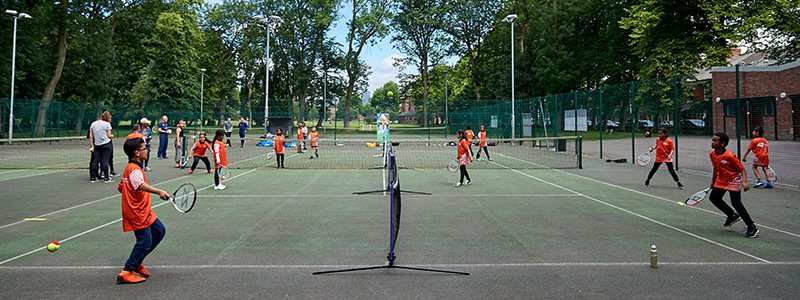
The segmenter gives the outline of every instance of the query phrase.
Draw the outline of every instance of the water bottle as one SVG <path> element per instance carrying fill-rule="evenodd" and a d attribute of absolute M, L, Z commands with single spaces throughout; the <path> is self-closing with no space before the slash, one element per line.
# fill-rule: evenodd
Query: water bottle
<path fill-rule="evenodd" d="M 650 264 L 651 268 L 657 268 L 658 266 L 658 254 L 655 245 L 652 245 L 650 251 Z"/>

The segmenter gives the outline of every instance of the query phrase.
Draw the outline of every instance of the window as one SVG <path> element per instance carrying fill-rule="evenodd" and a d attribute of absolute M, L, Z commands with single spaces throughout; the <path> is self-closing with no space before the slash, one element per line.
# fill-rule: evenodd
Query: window
<path fill-rule="evenodd" d="M 764 115 L 775 115 L 775 103 L 773 102 L 768 102 L 764 103 Z"/>

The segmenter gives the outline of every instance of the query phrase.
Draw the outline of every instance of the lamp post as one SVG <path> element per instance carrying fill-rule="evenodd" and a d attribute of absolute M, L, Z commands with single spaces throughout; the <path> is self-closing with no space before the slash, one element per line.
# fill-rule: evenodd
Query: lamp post
<path fill-rule="evenodd" d="M 204 87 L 204 74 L 206 70 L 205 68 L 202 68 L 200 69 L 201 73 L 201 105 L 200 124 L 200 131 L 203 132 L 203 122 L 204 124 L 203 115 L 203 97 L 204 91 L 203 93 Z"/>
<path fill-rule="evenodd" d="M 272 26 L 278 26 L 282 21 L 281 17 L 274 15 L 270 15 L 269 17 L 265 17 L 262 15 L 257 15 L 252 17 L 258 22 L 264 24 L 267 28 L 267 42 L 265 66 L 265 99 L 264 126 L 265 134 L 267 133 L 268 125 L 268 109 L 269 87 L 269 62 L 270 32 Z"/>
<path fill-rule="evenodd" d="M 13 32 L 12 61 L 12 66 L 10 90 L 10 107 L 8 130 L 8 135 L 9 143 L 10 145 L 13 138 L 13 129 L 14 119 L 13 115 L 14 99 L 15 70 L 16 37 L 17 21 L 19 18 L 25 19 L 29 19 L 33 17 L 25 13 L 19 13 L 14 10 L 7 10 L 3 13 L 10 17 L 14 18 Z"/>
<path fill-rule="evenodd" d="M 327 87 L 326 89 L 327 83 L 327 69 L 324 70 L 323 91 L 323 103 L 322 108 L 323 112 L 322 116 L 323 132 L 324 134 L 326 131 L 326 118 L 327 116 L 326 105 Z"/>
<path fill-rule="evenodd" d="M 448 106 L 448 77 L 449 69 L 446 68 L 444 71 L 446 79 L 445 100 L 445 123 L 446 127 L 445 134 L 445 139 L 447 136 L 449 129 Z"/>
<path fill-rule="evenodd" d="M 511 118 L 512 132 L 512 139 L 515 138 L 515 105 L 514 84 L 515 86 L 514 77 L 514 23 L 517 18 L 517 14 L 511 14 L 501 21 L 508 23 L 511 23 L 511 50 L 512 58 L 511 63 L 512 85 L 511 87 L 512 91 L 511 95 L 512 103 L 512 114 Z"/>

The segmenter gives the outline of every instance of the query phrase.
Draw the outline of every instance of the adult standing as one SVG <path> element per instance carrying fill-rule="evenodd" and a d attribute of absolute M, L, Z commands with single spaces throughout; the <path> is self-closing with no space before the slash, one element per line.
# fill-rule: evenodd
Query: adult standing
<path fill-rule="evenodd" d="M 112 149 L 111 138 L 114 137 L 111 131 L 112 127 L 110 123 L 111 119 L 110 112 L 104 111 L 101 115 L 100 119 L 92 123 L 89 130 L 90 140 L 92 144 L 90 149 L 93 153 L 93 161 L 90 165 L 90 182 L 97 182 L 99 177 L 98 170 L 98 161 L 100 164 L 101 171 L 105 178 L 104 183 L 110 183 L 115 181 L 109 176 L 109 159 L 112 153 Z"/>
<path fill-rule="evenodd" d="M 302 131 L 304 141 L 309 139 L 308 133 L 308 129 L 306 126 L 305 122 L 301 122 L 302 126 Z M 305 143 L 303 143 L 303 149 L 306 150 L 307 150 L 307 144 Z"/>
<path fill-rule="evenodd" d="M 183 152 L 182 153 L 183 147 L 184 129 L 186 124 L 184 120 L 180 120 L 176 128 L 176 139 L 174 143 L 175 149 L 175 158 L 176 168 L 180 168 L 180 162 Z"/>
<path fill-rule="evenodd" d="M 227 142 L 228 147 L 232 147 L 230 140 L 232 129 L 232 127 L 231 118 L 227 118 L 226 122 L 224 123 L 223 124 L 223 129 L 225 130 L 225 134 L 227 138 Z"/>
<path fill-rule="evenodd" d="M 245 142 L 246 132 L 248 128 L 248 124 L 247 123 L 242 116 L 241 118 L 240 116 L 239 123 L 239 136 L 241 139 L 241 148 L 243 148 L 245 144 Z"/>
<path fill-rule="evenodd" d="M 152 131 L 149 125 L 152 122 L 146 118 L 142 118 L 140 121 L 140 133 L 143 135 L 146 146 L 147 156 L 144 160 L 144 171 L 150 172 L 151 170 L 149 167 L 149 161 L 151 149 L 151 145 Z"/>
<path fill-rule="evenodd" d="M 171 129 L 169 129 L 168 118 L 165 114 L 162 118 L 162 122 L 158 123 L 159 141 L 159 146 L 157 154 L 157 159 L 166 159 L 167 155 L 166 151 L 167 151 L 168 136 L 171 132 Z"/>

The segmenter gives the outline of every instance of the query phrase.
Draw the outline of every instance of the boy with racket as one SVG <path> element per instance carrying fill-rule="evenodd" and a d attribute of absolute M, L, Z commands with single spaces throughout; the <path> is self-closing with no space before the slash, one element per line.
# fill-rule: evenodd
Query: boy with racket
<path fill-rule="evenodd" d="M 768 144 L 767 140 L 763 136 L 763 127 L 755 127 L 752 132 L 755 137 L 751 142 L 742 158 L 742 162 L 746 162 L 748 154 L 752 151 L 754 155 L 752 168 L 758 182 L 752 187 L 757 188 L 761 187 L 768 188 L 773 188 L 772 181 L 769 175 L 768 170 L 769 165 Z M 761 167 L 767 181 L 766 185 L 761 179 L 761 177 L 758 171 L 758 167 Z"/>
<path fill-rule="evenodd" d="M 216 131 L 213 143 L 213 150 L 215 162 L 215 172 L 214 179 L 215 185 L 214 190 L 224 190 L 226 187 L 220 183 L 220 172 L 222 167 L 227 167 L 228 163 L 227 160 L 226 149 L 225 145 L 222 141 L 225 136 L 224 130 L 220 129 Z"/>
<path fill-rule="evenodd" d="M 723 132 L 717 132 L 712 139 L 711 146 L 714 150 L 709 153 L 713 168 L 711 187 L 712 188 L 709 195 L 709 200 L 728 217 L 723 226 L 728 227 L 742 219 L 747 226 L 745 237 L 750 238 L 755 238 L 759 231 L 746 209 L 741 200 L 741 190 L 748 191 L 749 189 L 746 176 L 746 171 L 743 165 L 736 156 L 725 148 L 728 144 L 730 138 Z M 727 191 L 730 195 L 730 198 L 733 209 L 724 202 L 722 198 Z"/>
<path fill-rule="evenodd" d="M 278 140 L 283 140 L 286 138 L 283 134 L 282 129 L 278 128 L 276 131 L 276 135 L 273 137 L 274 141 L 273 143 L 274 151 L 276 155 L 277 164 L 276 168 L 280 169 L 284 169 L 284 142 Z"/>
<path fill-rule="evenodd" d="M 479 151 L 476 156 L 476 160 L 478 161 L 482 160 L 480 158 L 481 150 L 485 153 L 488 160 L 491 161 L 493 160 L 489 156 L 486 139 L 487 134 L 484 125 L 480 125 L 480 130 L 478 134 L 478 139 L 480 140 L 479 145 Z"/>
<path fill-rule="evenodd" d="M 142 163 L 147 157 L 147 150 L 145 141 L 140 138 L 133 138 L 125 141 L 123 149 L 129 160 L 117 189 L 121 194 L 122 223 L 124 232 L 133 231 L 137 241 L 123 269 L 118 275 L 116 279 L 118 283 L 137 283 L 145 281 L 150 274 L 142 264 L 143 260 L 155 249 L 163 238 L 165 233 L 164 226 L 154 213 L 151 207 L 151 193 L 155 193 L 163 200 L 168 200 L 170 196 L 166 191 L 150 186 L 142 168 Z"/>
<path fill-rule="evenodd" d="M 310 156 L 310 159 L 314 159 L 315 157 L 319 158 L 318 151 L 318 143 L 317 141 L 319 137 L 319 134 L 316 129 L 316 126 L 312 126 L 311 131 L 309 134 L 310 145 L 313 149 L 314 155 Z"/>
<path fill-rule="evenodd" d="M 459 139 L 459 143 L 457 149 L 457 158 L 459 163 L 460 173 L 460 181 L 453 186 L 458 187 L 471 184 L 470 178 L 466 169 L 466 167 L 472 159 L 471 154 L 469 148 L 471 142 L 468 142 L 463 130 L 457 130 L 457 138 Z"/>
<path fill-rule="evenodd" d="M 212 148 L 210 144 L 206 140 L 206 134 L 202 132 L 198 136 L 198 141 L 194 143 L 189 153 L 189 155 L 194 157 L 194 160 L 190 170 L 189 169 L 188 174 L 192 174 L 199 162 L 199 161 L 203 161 L 206 167 L 208 173 L 212 173 L 209 161 L 206 154 L 207 150 L 211 150 Z"/>
<path fill-rule="evenodd" d="M 673 155 L 675 150 L 673 141 L 669 137 L 668 131 L 665 127 L 661 127 L 658 131 L 659 137 L 656 141 L 656 146 L 649 148 L 650 153 L 655 149 L 656 151 L 656 160 L 644 184 L 646 188 L 650 186 L 650 181 L 663 162 L 666 164 L 667 168 L 673 179 L 677 184 L 677 189 L 683 190 L 684 188 L 673 168 Z"/>

